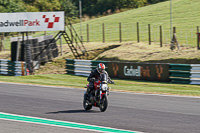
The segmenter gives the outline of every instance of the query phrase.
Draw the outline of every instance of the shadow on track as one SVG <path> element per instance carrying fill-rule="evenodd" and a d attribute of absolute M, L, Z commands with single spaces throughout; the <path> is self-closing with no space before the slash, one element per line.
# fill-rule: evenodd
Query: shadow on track
<path fill-rule="evenodd" d="M 99 113 L 99 111 L 89 110 L 88 111 L 84 110 L 65 110 L 67 111 L 62 111 L 50 112 L 44 113 L 47 114 L 54 114 L 67 113 Z"/>

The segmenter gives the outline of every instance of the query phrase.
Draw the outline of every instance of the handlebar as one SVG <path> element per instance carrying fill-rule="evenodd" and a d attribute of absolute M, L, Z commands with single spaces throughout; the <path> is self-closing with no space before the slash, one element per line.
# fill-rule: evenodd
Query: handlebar
<path fill-rule="evenodd" d="M 100 80 L 93 78 L 92 79 L 91 77 L 90 82 L 96 82 L 100 81 Z M 115 82 L 110 80 L 109 82 L 108 80 L 108 83 L 116 85 Z"/>

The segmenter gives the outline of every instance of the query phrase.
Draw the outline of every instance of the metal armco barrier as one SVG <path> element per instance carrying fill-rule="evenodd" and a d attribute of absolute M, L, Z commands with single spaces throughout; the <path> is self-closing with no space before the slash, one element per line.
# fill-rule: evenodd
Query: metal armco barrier
<path fill-rule="evenodd" d="M 22 76 L 26 75 L 26 66 L 24 62 L 18 61 L 12 61 L 8 60 L 0 59 L 0 74 L 2 75 L 17 76 Z"/>
<path fill-rule="evenodd" d="M 85 76 L 87 76 L 90 74 L 91 70 L 96 68 L 97 64 L 102 63 L 104 63 L 106 67 L 106 70 L 111 78 L 131 79 L 151 80 L 152 81 L 169 81 L 169 64 L 165 64 L 149 63 L 140 63 L 122 62 L 102 61 L 82 60 L 80 60 L 66 59 L 66 72 L 69 74 Z"/>
<path fill-rule="evenodd" d="M 123 62 L 109 62 L 108 65 L 108 72 L 110 76 L 111 77 L 125 79 L 138 79 L 142 80 L 157 81 L 163 81 L 168 82 L 169 80 L 169 64 L 155 63 L 141 63 Z"/>
<path fill-rule="evenodd" d="M 101 61 L 85 60 L 70 59 L 66 59 L 66 70 L 67 74 L 70 74 L 82 76 L 89 76 L 89 75 L 91 72 L 91 70 L 96 68 L 99 63 L 104 63 L 107 67 L 107 62 L 105 61 Z M 107 68 L 106 69 L 107 71 Z"/>
<path fill-rule="evenodd" d="M 172 83 L 177 83 L 194 84 L 200 84 L 200 64 L 170 64 L 170 71 L 169 69 L 170 75 L 170 79 Z"/>
<path fill-rule="evenodd" d="M 130 62 L 110 61 L 100 61 L 84 60 L 80 60 L 66 59 L 66 70 L 67 74 L 79 75 L 83 76 L 87 76 L 90 74 L 91 70 L 96 68 L 97 64 L 102 63 L 106 64 L 106 70 L 111 78 L 132 79 L 146 80 L 153 81 L 161 81 L 174 83 L 195 84 L 200 84 L 200 64 L 179 64 L 149 63 L 138 63 Z"/>

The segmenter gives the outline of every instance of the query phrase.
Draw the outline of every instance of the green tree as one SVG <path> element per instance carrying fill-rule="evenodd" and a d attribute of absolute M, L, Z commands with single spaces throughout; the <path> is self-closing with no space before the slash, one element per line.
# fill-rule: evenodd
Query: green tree
<path fill-rule="evenodd" d="M 26 7 L 25 9 L 24 4 L 22 0 L 0 0 L 0 12 L 22 12 L 26 11 Z"/>
<path fill-rule="evenodd" d="M 60 0 L 61 8 L 61 10 L 65 12 L 65 15 L 66 17 L 75 18 L 78 16 L 78 11 L 77 7 L 73 4 L 71 0 Z"/>
<path fill-rule="evenodd" d="M 96 12 L 97 9 L 95 10 L 97 3 L 98 0 L 81 0 L 82 4 L 82 13 L 85 14 L 92 16 L 92 15 L 96 15 L 97 10 Z M 75 3 L 75 5 L 79 10 L 79 0 L 72 0 L 73 3 Z"/>
<path fill-rule="evenodd" d="M 61 5 L 60 4 L 59 0 L 44 0 L 46 1 L 42 0 L 34 0 L 33 5 L 38 8 L 39 11 L 56 11 L 60 10 Z"/>
<path fill-rule="evenodd" d="M 144 6 L 147 4 L 147 0 L 116 0 L 116 7 L 117 9 L 128 8 L 136 8 Z"/>
<path fill-rule="evenodd" d="M 39 9 L 37 7 L 30 4 L 31 5 L 27 4 L 26 5 L 27 12 L 39 12 Z"/>
<path fill-rule="evenodd" d="M 166 0 L 148 0 L 149 5 L 150 4 L 153 4 L 165 1 L 168 1 Z"/>
<path fill-rule="evenodd" d="M 147 4 L 147 0 L 80 0 L 82 1 L 83 13 L 84 14 L 88 14 L 86 15 L 92 16 L 102 14 L 107 11 L 110 10 L 113 12 L 117 9 L 128 8 L 136 8 L 144 6 Z M 79 0 L 73 0 L 71 1 L 75 2 L 76 7 L 79 7 Z"/>

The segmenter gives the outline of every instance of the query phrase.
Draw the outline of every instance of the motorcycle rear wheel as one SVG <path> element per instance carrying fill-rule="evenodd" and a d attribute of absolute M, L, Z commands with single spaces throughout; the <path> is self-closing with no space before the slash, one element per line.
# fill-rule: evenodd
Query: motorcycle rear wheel
<path fill-rule="evenodd" d="M 92 107 L 92 105 L 89 105 L 87 101 L 87 97 L 85 93 L 84 95 L 83 104 L 84 109 L 86 110 L 90 110 Z"/>
<path fill-rule="evenodd" d="M 103 94 L 102 99 L 101 99 L 99 107 L 101 112 L 103 112 L 107 109 L 108 103 L 107 97 L 106 94 Z"/>

